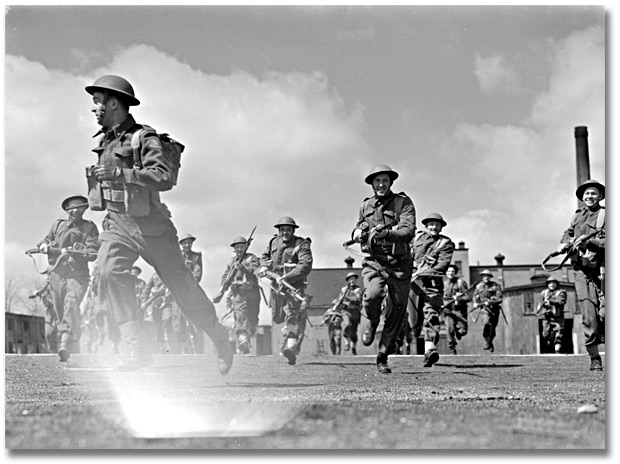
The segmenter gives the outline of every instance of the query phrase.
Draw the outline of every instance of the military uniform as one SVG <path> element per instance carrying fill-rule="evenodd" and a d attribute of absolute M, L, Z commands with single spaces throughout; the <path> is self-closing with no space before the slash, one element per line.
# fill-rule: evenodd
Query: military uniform
<path fill-rule="evenodd" d="M 48 276 L 51 296 L 53 302 L 54 316 L 58 325 L 58 338 L 62 349 L 63 343 L 69 350 L 78 348 L 80 332 L 80 305 L 85 295 L 90 279 L 88 262 L 94 260 L 94 256 L 90 257 L 73 254 L 68 258 L 64 260 L 50 272 Z M 49 246 L 56 249 L 80 247 L 83 251 L 94 255 L 97 251 L 99 246 L 98 240 L 99 234 L 97 227 L 93 222 L 82 218 L 75 222 L 70 219 L 60 219 L 55 222 L 44 239 L 37 244 L 39 248 L 44 242 Z M 58 255 L 48 254 L 49 264 L 55 263 Z"/>
<path fill-rule="evenodd" d="M 582 321 L 586 347 L 598 345 L 603 343 L 605 315 L 602 311 L 600 299 L 604 292 L 604 288 L 601 278 L 601 270 L 605 265 L 605 232 L 603 223 L 602 232 L 598 235 L 589 239 L 579 250 L 577 255 L 573 258 L 573 265 L 575 280 L 575 288 L 582 315 Z M 574 215 L 569 227 L 565 231 L 561 239 L 561 243 L 570 243 L 581 236 L 590 234 L 596 230 L 599 214 L 604 214 L 604 207 L 600 207 L 593 211 L 584 206 Z"/>
<path fill-rule="evenodd" d="M 181 341 L 177 339 L 178 327 L 175 332 L 173 313 L 173 300 L 169 291 L 162 280 L 157 273 L 153 273 L 149 281 L 145 286 L 140 299 L 144 301 L 151 300 L 145 309 L 145 320 L 152 322 L 156 342 L 158 346 L 158 351 L 165 353 L 180 354 L 182 351 Z"/>
<path fill-rule="evenodd" d="M 337 307 L 332 307 L 325 312 L 321 326 L 322 325 L 327 325 L 330 344 L 330 350 L 333 355 L 340 355 L 342 347 L 343 321 L 343 312 Z M 337 299 L 334 303 L 337 303 Z"/>
<path fill-rule="evenodd" d="M 28 298 L 34 298 L 39 297 L 45 309 L 45 336 L 47 348 L 49 352 L 58 352 L 58 323 L 54 309 L 54 304 L 51 292 L 49 278 L 43 287 L 38 290 Z"/>
<path fill-rule="evenodd" d="M 566 303 L 567 297 L 566 291 L 559 288 L 553 289 L 547 288 L 541 292 L 541 297 L 542 301 L 539 310 L 542 314 L 542 334 L 547 343 L 553 346 L 556 353 L 560 353 L 563 339 L 565 318 L 564 317 L 564 308 Z"/>
<path fill-rule="evenodd" d="M 136 260 L 141 257 L 154 268 L 185 315 L 200 329 L 206 332 L 214 343 L 218 353 L 218 367 L 223 375 L 232 367 L 232 353 L 226 329 L 219 323 L 214 306 L 187 267 L 180 249 L 176 230 L 171 220 L 169 209 L 160 201 L 159 192 L 169 190 L 174 186 L 176 170 L 173 162 L 164 150 L 160 139 L 154 131 L 146 129 L 141 133 L 137 149 L 141 166 L 134 167 L 133 133 L 144 128 L 120 105 L 97 115 L 103 128 L 97 135 L 102 134 L 95 150 L 99 163 L 86 171 L 94 173 L 89 179 L 91 208 L 107 210 L 100 239 L 101 245 L 98 258 L 101 268 L 100 295 L 105 298 L 120 326 L 122 337 L 129 347 L 130 359 L 118 367 L 123 370 L 137 369 L 153 363 L 141 338 L 141 325 L 135 293 L 135 278 L 130 271 Z M 129 83 L 118 76 L 102 76 L 91 86 L 85 88 L 93 97 L 95 112 L 102 106 L 98 94 L 119 96 L 131 105 L 139 104 Z M 104 121 L 115 116 L 123 121 L 111 127 L 104 127 Z"/>
<path fill-rule="evenodd" d="M 414 264 L 414 273 L 415 277 L 411 284 L 411 290 L 409 296 L 409 312 L 410 324 L 416 337 L 420 334 L 424 335 L 425 344 L 429 344 L 431 350 L 436 350 L 436 346 L 439 341 L 440 323 L 439 312 L 443 302 L 443 277 L 450 263 L 455 248 L 454 244 L 447 236 L 440 234 L 433 236 L 426 231 L 418 231 L 412 245 L 412 253 Z"/>
<path fill-rule="evenodd" d="M 489 349 L 492 353 L 494 349 L 493 341 L 496 335 L 496 328 L 499 322 L 501 307 L 503 299 L 500 285 L 491 280 L 487 282 L 480 282 L 476 287 L 474 291 L 473 298 L 474 305 L 480 308 L 480 313 L 478 317 L 483 327 L 483 337 L 485 341 L 484 349 Z"/>
<path fill-rule="evenodd" d="M 446 315 L 444 318 L 446 327 L 448 346 L 453 352 L 456 352 L 456 347 L 460 339 L 468 333 L 468 323 L 450 316 Z M 443 304 L 450 302 L 457 294 L 465 292 L 469 288 L 465 280 L 455 276 L 453 279 L 445 279 L 443 297 Z M 445 308 L 467 320 L 468 306 L 468 302 L 472 300 L 470 294 L 463 294 Z"/>
<path fill-rule="evenodd" d="M 356 352 L 356 346 L 358 339 L 358 327 L 361 320 L 362 288 L 356 284 L 352 284 L 341 288 L 337 301 L 343 301 L 339 306 L 342 316 L 342 330 L 345 341 L 345 351 L 351 349 L 354 355 Z"/>
<path fill-rule="evenodd" d="M 200 354 L 204 353 L 204 337 L 202 331 L 197 328 L 194 324 L 185 317 L 175 301 L 173 302 L 174 316 L 179 321 L 176 324 L 179 340 L 184 339 L 186 340 L 184 351 L 191 353 Z M 203 274 L 203 260 L 201 251 L 188 250 L 190 251 L 182 250 L 186 265 L 189 268 L 197 282 L 200 282 Z M 179 239 L 183 242 L 183 236 Z"/>
<path fill-rule="evenodd" d="M 294 236 L 290 242 L 285 242 L 279 235 L 275 235 L 270 241 L 268 246 L 261 256 L 260 260 L 261 266 L 266 265 L 267 261 L 271 260 L 273 270 L 287 282 L 293 286 L 303 297 L 307 283 L 306 279 L 312 268 L 313 259 L 309 239 Z M 301 301 L 289 295 L 284 296 L 272 291 L 271 305 L 272 309 L 272 316 L 275 323 L 285 323 L 285 338 L 292 338 L 297 339 L 299 335 L 299 321 Z"/>
<path fill-rule="evenodd" d="M 260 305 L 260 290 L 258 284 L 258 280 L 255 274 L 260 265 L 258 257 L 251 253 L 246 253 L 241 262 L 237 266 L 238 260 L 237 256 L 234 256 L 230 259 L 222 276 L 221 283 L 224 284 L 233 271 L 232 282 L 230 285 L 230 303 L 234 316 L 234 328 L 237 338 L 242 340 L 248 344 L 247 337 L 253 337 L 256 331 L 258 325 Z M 239 346 L 240 351 L 245 352 L 250 346 Z"/>
<path fill-rule="evenodd" d="M 383 239 L 371 239 L 367 250 L 370 255 L 362 261 L 362 275 L 364 291 L 362 301 L 362 312 L 370 323 L 363 344 L 372 343 L 376 329 L 380 322 L 383 301 L 387 294 L 391 304 L 391 309 L 385 316 L 384 325 L 378 347 L 377 364 L 387 364 L 388 355 L 396 352 L 397 340 L 406 311 L 410 284 L 413 268 L 409 245 L 415 233 L 415 210 L 412 200 L 404 193 L 394 193 L 390 191 L 386 196 L 375 196 L 365 199 L 360 209 L 356 229 L 367 229 L 371 231 L 378 226 L 388 230 L 388 234 Z"/>

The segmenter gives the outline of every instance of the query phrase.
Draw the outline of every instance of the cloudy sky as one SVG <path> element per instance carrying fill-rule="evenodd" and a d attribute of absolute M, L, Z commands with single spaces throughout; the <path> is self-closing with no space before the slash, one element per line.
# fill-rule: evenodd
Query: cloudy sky
<path fill-rule="evenodd" d="M 588 126 L 591 176 L 605 183 L 605 26 L 607 9 L 601 6 L 395 6 L 284 6 L 168 6 L 12 6 L 5 11 L 5 267 L 7 275 L 34 271 L 23 252 L 44 237 L 54 220 L 65 216 L 59 204 L 68 194 L 85 193 L 84 167 L 95 162 L 93 135 L 98 129 L 85 88 L 102 74 L 119 74 L 131 81 L 142 104 L 132 110 L 136 119 L 172 135 L 186 145 L 178 186 L 163 196 L 179 232 L 197 235 L 195 247 L 203 252 L 206 269 L 203 286 L 212 295 L 231 252 L 230 240 L 258 225 L 251 251 L 261 254 L 279 217 L 290 214 L 300 226 L 298 234 L 312 238 L 316 268 L 341 267 L 349 253 L 342 247 L 356 221 L 360 202 L 373 192 L 362 180 L 375 164 L 386 163 L 401 174 L 393 189 L 406 192 L 414 201 L 419 221 L 431 212 L 440 212 L 449 223 L 444 233 L 469 247 L 471 263 L 493 264 L 497 252 L 506 255 L 506 264 L 539 263 L 555 247 L 576 206 L 575 126 Z M 101 225 L 103 213 L 87 212 L 86 217 Z"/>

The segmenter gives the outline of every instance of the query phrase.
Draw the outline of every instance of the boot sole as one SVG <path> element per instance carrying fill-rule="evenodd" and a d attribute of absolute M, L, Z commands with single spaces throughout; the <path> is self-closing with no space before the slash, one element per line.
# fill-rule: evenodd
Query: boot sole
<path fill-rule="evenodd" d="M 282 353 L 285 358 L 287 358 L 289 366 L 290 365 L 295 365 L 296 361 L 296 356 L 293 350 L 291 349 L 285 348 Z"/>

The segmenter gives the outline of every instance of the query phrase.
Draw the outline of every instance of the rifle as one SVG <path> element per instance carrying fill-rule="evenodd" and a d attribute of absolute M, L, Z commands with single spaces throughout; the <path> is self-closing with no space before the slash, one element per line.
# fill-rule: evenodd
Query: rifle
<path fill-rule="evenodd" d="M 25 252 L 33 261 L 36 270 L 41 274 L 48 274 L 51 272 L 68 257 L 77 256 L 91 258 L 96 258 L 97 254 L 88 251 L 84 249 L 84 245 L 77 243 L 72 247 L 62 249 L 49 247 L 46 253 L 44 253 L 37 248 L 32 248 L 25 251 Z M 44 271 L 40 271 L 37 266 L 36 261 L 32 254 L 48 254 L 48 258 L 54 255 L 58 255 L 54 263 L 49 266 Z"/>
<path fill-rule="evenodd" d="M 277 288 L 267 283 L 268 287 L 277 293 L 284 296 L 289 295 L 303 302 L 305 301 L 298 289 L 297 289 L 289 283 L 282 279 L 279 283 L 279 285 Z M 274 272 L 269 270 L 264 270 L 264 275 L 272 279 L 277 281 L 281 276 Z"/>
<path fill-rule="evenodd" d="M 478 309 L 479 310 L 484 307 L 489 307 L 491 302 L 487 301 L 483 302 L 485 303 L 479 304 L 474 306 L 474 310 Z M 506 324 L 509 325 L 501 304 L 499 306 L 499 310 Z M 475 324 L 477 321 L 477 317 L 475 320 L 472 313 L 472 319 Z M 473 309 L 472 312 L 473 314 Z"/>
<path fill-rule="evenodd" d="M 247 253 L 247 251 L 253 239 L 253 235 L 255 231 L 257 226 L 255 226 L 250 235 L 247 241 L 247 244 L 243 253 L 238 258 L 230 270 L 223 283 L 218 294 L 211 300 L 215 303 L 219 303 L 226 292 L 232 283 L 237 271 L 239 266 L 243 261 Z"/>
<path fill-rule="evenodd" d="M 598 234 L 605 229 L 601 229 L 597 229 L 593 232 L 583 237 L 584 238 L 580 237 L 573 242 L 570 247 L 562 251 L 555 251 L 551 253 L 543 260 L 542 264 L 542 268 L 546 271 L 551 272 L 560 269 L 566 262 L 577 250 L 582 243 Z M 546 265 L 549 260 L 554 257 L 558 256 L 563 254 L 567 254 L 562 260 L 559 265 L 552 268 L 547 268 Z"/>
<path fill-rule="evenodd" d="M 397 224 L 395 221 L 388 224 L 379 224 L 369 231 L 369 223 L 364 222 L 359 225 L 362 232 L 358 240 L 354 239 L 351 239 L 343 243 L 343 247 L 357 255 L 363 257 L 372 257 L 372 242 L 376 234 Z M 360 243 L 360 245 L 362 252 L 368 252 L 368 255 L 360 254 L 348 248 L 355 243 Z"/>
<path fill-rule="evenodd" d="M 162 284 L 161 288 L 158 290 L 140 305 L 139 309 L 140 311 L 144 311 L 149 305 L 159 298 L 165 295 L 165 293 L 167 290 L 166 286 Z"/>
<path fill-rule="evenodd" d="M 455 313 L 451 310 L 447 308 L 458 300 L 457 299 L 465 295 L 477 286 L 479 282 L 476 282 L 469 287 L 465 290 L 455 295 L 447 302 L 442 305 L 439 310 L 442 311 L 445 316 L 448 316 L 461 321 L 461 322 L 466 323 L 468 322 L 467 319 Z"/>

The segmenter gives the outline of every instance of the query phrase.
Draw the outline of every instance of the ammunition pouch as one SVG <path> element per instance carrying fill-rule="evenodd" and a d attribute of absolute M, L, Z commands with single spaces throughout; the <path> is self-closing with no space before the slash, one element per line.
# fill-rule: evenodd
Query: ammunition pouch
<path fill-rule="evenodd" d="M 89 208 L 94 211 L 101 211 L 105 210 L 103 200 L 103 190 L 101 184 L 94 178 L 93 173 L 93 166 L 88 166 L 90 167 L 86 167 L 86 173 L 88 192 L 88 198 Z"/>
<path fill-rule="evenodd" d="M 102 197 L 105 202 L 106 208 L 114 211 L 123 212 L 133 217 L 142 217 L 150 215 L 150 191 L 145 187 L 135 184 L 128 184 L 123 184 L 123 190 L 106 187 L 102 188 Z"/>

